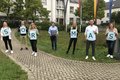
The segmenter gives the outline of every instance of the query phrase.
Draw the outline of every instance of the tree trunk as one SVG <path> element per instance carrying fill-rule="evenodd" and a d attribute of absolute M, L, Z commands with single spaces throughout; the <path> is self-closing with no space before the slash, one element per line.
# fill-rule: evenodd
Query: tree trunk
<path fill-rule="evenodd" d="M 66 23 L 67 25 L 66 20 L 66 16 L 67 10 L 68 0 L 67 1 L 65 0 L 63 1 L 64 7 L 64 23 L 63 24 L 65 25 L 66 29 L 67 32 L 67 26 Z"/>

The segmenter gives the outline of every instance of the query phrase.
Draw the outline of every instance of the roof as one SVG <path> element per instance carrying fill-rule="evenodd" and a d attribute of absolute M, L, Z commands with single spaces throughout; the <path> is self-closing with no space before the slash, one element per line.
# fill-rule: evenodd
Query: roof
<path fill-rule="evenodd" d="M 113 9 L 120 8 L 120 0 L 113 0 L 112 10 Z M 106 2 L 106 10 L 110 9 L 109 8 L 109 2 Z"/>

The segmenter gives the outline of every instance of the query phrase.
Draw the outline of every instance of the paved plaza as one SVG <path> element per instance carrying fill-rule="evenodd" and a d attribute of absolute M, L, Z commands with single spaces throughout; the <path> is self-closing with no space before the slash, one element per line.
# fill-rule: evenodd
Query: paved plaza
<path fill-rule="evenodd" d="M 28 51 L 26 50 L 20 51 L 20 43 L 16 38 L 14 34 L 15 34 L 15 29 L 12 35 L 12 40 L 14 52 L 13 54 L 5 53 L 8 56 L 18 64 L 25 70 L 28 72 L 28 76 L 29 80 L 120 80 L 120 63 L 101 63 L 87 62 L 81 61 L 69 60 L 53 56 L 42 51 L 39 51 L 37 57 L 32 56 L 31 53 L 31 49 L 30 47 Z M 4 45 L 2 41 L 0 41 L 1 45 L 1 49 L 4 53 L 5 47 L 4 49 Z"/>

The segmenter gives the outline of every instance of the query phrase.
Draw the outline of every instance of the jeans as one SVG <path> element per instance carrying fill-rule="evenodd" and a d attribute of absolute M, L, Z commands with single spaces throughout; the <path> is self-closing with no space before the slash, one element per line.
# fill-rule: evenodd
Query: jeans
<path fill-rule="evenodd" d="M 70 38 L 69 44 L 67 52 L 68 53 L 72 44 L 73 41 L 73 53 L 71 54 L 74 54 L 77 41 L 77 38 Z"/>
<path fill-rule="evenodd" d="M 114 41 L 110 41 L 108 40 L 106 41 L 108 49 L 108 54 L 113 55 L 114 49 L 115 44 L 116 40 Z"/>
<path fill-rule="evenodd" d="M 33 52 L 37 52 L 37 45 L 36 47 L 37 43 L 37 40 L 30 40 L 31 45 Z"/>
<path fill-rule="evenodd" d="M 3 37 L 3 42 L 4 40 L 6 50 L 8 50 L 8 43 L 11 50 L 12 50 L 11 38 L 10 40 L 9 37 L 10 36 L 5 36 L 7 37 Z"/>
<path fill-rule="evenodd" d="M 50 36 L 52 47 L 53 50 L 57 50 L 57 37 L 55 36 Z"/>
<path fill-rule="evenodd" d="M 90 45 L 92 46 L 92 56 L 96 55 L 95 54 L 95 41 L 91 41 L 87 40 L 86 43 L 86 56 L 88 56 Z"/>

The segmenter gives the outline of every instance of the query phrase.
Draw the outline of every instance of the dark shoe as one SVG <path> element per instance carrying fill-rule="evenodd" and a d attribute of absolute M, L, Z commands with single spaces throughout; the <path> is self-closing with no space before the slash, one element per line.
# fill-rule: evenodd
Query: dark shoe
<path fill-rule="evenodd" d="M 24 48 L 19 49 L 22 51 L 23 49 Z"/>
<path fill-rule="evenodd" d="M 25 49 L 28 50 L 27 46 Z"/>

